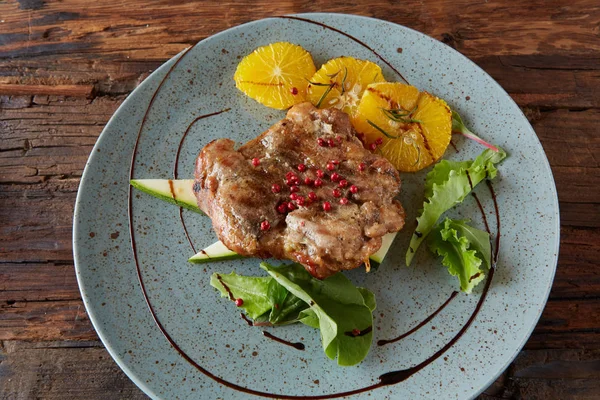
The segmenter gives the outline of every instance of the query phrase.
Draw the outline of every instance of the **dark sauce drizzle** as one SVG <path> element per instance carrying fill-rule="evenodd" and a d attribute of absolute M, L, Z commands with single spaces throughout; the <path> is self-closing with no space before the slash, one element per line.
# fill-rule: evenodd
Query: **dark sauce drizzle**
<path fill-rule="evenodd" d="M 270 333 L 266 331 L 262 331 L 262 334 L 266 337 L 272 340 L 285 345 L 290 346 L 298 350 L 305 350 L 305 346 L 303 343 L 299 342 L 292 342 L 285 340 L 273 335 Z"/>
<path fill-rule="evenodd" d="M 481 308 L 487 296 L 488 292 L 494 273 L 495 268 L 491 268 L 489 272 L 483 292 L 477 304 L 475 309 L 466 323 L 456 335 L 443 347 L 423 362 L 413 367 L 404 370 L 400 370 L 387 373 L 380 376 L 380 385 L 388 385 L 402 382 L 429 365 L 451 348 L 458 341 L 471 325 Z"/>
<path fill-rule="evenodd" d="M 249 325 L 247 326 L 254 326 L 254 325 L 253 321 L 248 318 L 244 313 L 240 313 L 241 318 Z"/>
<path fill-rule="evenodd" d="M 234 301 L 236 300 L 234 296 L 230 289 L 223 281 L 220 275 L 218 273 L 216 276 L 218 281 L 219 281 L 228 294 L 230 300 Z"/>
<path fill-rule="evenodd" d="M 477 195 L 473 192 L 472 191 L 472 195 L 476 201 L 479 209 L 482 215 L 483 221 L 487 232 L 490 233 L 490 229 L 488 223 L 487 217 L 485 213 L 484 209 Z"/>
<path fill-rule="evenodd" d="M 407 84 L 410 84 L 399 71 L 388 61 L 376 51 L 365 43 L 353 36 L 345 32 L 331 26 L 324 24 L 320 22 L 304 18 L 293 16 L 279 16 L 278 18 L 290 19 L 295 20 L 301 21 L 312 24 L 317 25 L 335 32 L 347 37 L 357 43 L 366 48 L 370 51 L 378 58 L 382 61 L 389 67 Z"/>
<path fill-rule="evenodd" d="M 495 251 L 493 259 L 494 267 L 497 262 L 499 253 L 500 244 L 501 228 L 501 224 L 499 214 L 499 210 L 496 195 L 490 180 L 486 180 L 486 183 L 490 192 L 492 196 L 496 217 L 497 227 L 496 239 L 495 244 Z M 489 229 L 488 232 L 489 234 Z"/>
<path fill-rule="evenodd" d="M 196 252 L 195 247 L 192 242 L 187 230 L 183 217 L 183 207 L 179 206 L 179 214 L 181 222 L 183 226 L 184 232 L 189 243 L 195 254 Z M 174 189 L 173 180 L 168 180 L 170 191 L 174 201 L 175 201 L 176 205 L 179 205 L 178 200 L 177 202 L 176 195 Z"/>
<path fill-rule="evenodd" d="M 332 399 L 367 392 L 381 387 L 398 383 L 403 381 L 433 362 L 454 345 L 472 324 L 487 296 L 494 272 L 500 243 L 500 218 L 498 212 L 497 200 L 491 184 L 488 180 L 488 186 L 493 198 L 497 222 L 497 229 L 496 246 L 493 266 L 488 274 L 483 292 L 474 311 L 467 322 L 461 329 L 445 346 L 421 363 L 408 369 L 389 372 L 380 376 L 378 383 L 350 391 L 313 396 L 297 396 L 264 392 L 241 386 L 215 375 L 197 363 L 174 341 L 160 321 L 150 301 L 144 282 L 137 254 L 135 235 L 133 225 L 132 202 L 132 186 L 129 187 L 128 200 L 129 229 L 132 251 L 138 278 L 144 298 L 152 317 L 161 333 L 174 349 L 188 362 L 206 376 L 212 379 L 218 383 L 235 390 L 252 395 L 276 399 L 307 399 L 311 400 Z M 176 66 L 184 59 L 186 55 L 193 47 L 189 47 L 169 69 L 159 84 L 150 101 L 141 123 L 133 150 L 130 168 L 130 179 L 133 179 L 136 155 L 141 134 L 151 108 L 159 91 Z M 315 24 L 334 31 L 346 36 L 370 50 L 391 68 L 407 83 L 406 79 L 390 64 L 374 50 L 359 40 L 348 34 L 337 29 L 318 22 L 302 18 L 289 16 L 283 16 L 279 18 L 293 19 Z M 177 170 L 175 165 L 175 175 Z"/>
<path fill-rule="evenodd" d="M 459 153 L 459 151 L 455 144 L 451 139 L 449 143 L 452 146 L 456 152 L 457 153 Z"/>
<path fill-rule="evenodd" d="M 199 121 L 203 119 L 221 114 L 230 110 L 230 108 L 226 108 L 226 109 L 219 111 L 199 116 L 194 119 L 189 125 L 181 138 L 176 154 L 174 161 L 173 168 L 173 179 L 178 179 L 178 168 L 180 155 L 183 143 L 189 132 L 193 126 Z M 189 234 L 183 216 L 183 207 L 179 207 L 179 214 L 181 223 L 186 237 L 195 255 L 197 252 Z M 173 198 L 175 199 L 175 195 L 172 182 L 173 181 L 169 180 L 170 187 Z M 206 251 L 202 250 L 202 253 L 206 255 Z"/>
<path fill-rule="evenodd" d="M 477 195 L 473 192 L 471 192 L 471 194 L 474 198 L 476 200 L 477 204 L 482 216 L 486 230 L 491 236 L 491 232 L 488 223 L 487 217 L 481 202 L 480 201 Z M 471 190 L 473 190 L 473 186 L 468 170 L 464 171 L 466 172 Z M 487 179 L 486 179 L 486 182 L 490 182 Z M 496 207 L 496 209 L 496 214 L 498 211 Z M 487 178 L 487 171 L 486 173 L 486 178 Z M 498 246 L 498 243 L 495 245 Z"/>
<path fill-rule="evenodd" d="M 371 332 L 372 332 L 372 325 L 362 330 L 355 329 L 355 330 L 343 332 L 347 336 L 354 337 L 358 337 L 366 335 Z"/>
<path fill-rule="evenodd" d="M 474 186 L 473 186 L 472 182 L 468 169 L 465 170 L 468 180 L 471 190 L 473 190 Z"/>
<path fill-rule="evenodd" d="M 430 321 L 440 312 L 458 295 L 458 291 L 454 291 L 450 296 L 438 309 L 417 325 L 413 328 L 401 335 L 395 338 L 386 340 L 378 340 L 377 345 L 381 346 L 392 343 L 396 342 L 410 335 L 420 329 Z"/>

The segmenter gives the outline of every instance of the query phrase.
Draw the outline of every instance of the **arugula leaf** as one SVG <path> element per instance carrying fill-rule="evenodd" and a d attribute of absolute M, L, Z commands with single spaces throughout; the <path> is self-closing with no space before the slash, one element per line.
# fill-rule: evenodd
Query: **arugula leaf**
<path fill-rule="evenodd" d="M 443 213 L 454 206 L 462 202 L 474 187 L 485 178 L 492 179 L 496 176 L 497 170 L 494 165 L 503 160 L 507 155 L 499 146 L 497 152 L 488 149 L 481 153 L 475 160 L 458 162 L 443 160 L 436 164 L 426 177 L 425 192 L 426 199 L 421 214 L 417 219 L 417 227 L 411 238 L 410 244 L 406 254 L 406 265 L 409 266 L 417 249 L 430 232 Z"/>
<path fill-rule="evenodd" d="M 372 312 L 361 293 L 343 274 L 339 273 L 324 280 L 314 279 L 301 265 L 293 264 L 276 267 L 263 262 L 260 267 L 265 269 L 270 275 L 293 294 L 309 305 L 311 311 L 302 311 L 300 321 L 310 326 L 316 326 L 317 319 L 321 335 L 323 347 L 327 356 L 332 359 L 337 358 L 338 365 L 345 366 L 355 365 L 364 359 L 368 353 L 372 340 L 372 327 L 373 321 Z M 374 307 L 374 296 L 367 294 L 367 302 Z"/>
<path fill-rule="evenodd" d="M 459 278 L 461 290 L 466 293 L 470 293 L 475 286 L 485 278 L 485 272 L 480 267 L 485 259 L 484 267 L 489 268 L 489 264 L 491 248 L 488 233 L 474 228 L 467 225 L 464 220 L 453 220 L 446 218 L 444 222 L 433 229 L 428 240 L 429 247 L 431 251 L 443 257 L 442 264 L 447 267 L 450 274 Z"/>

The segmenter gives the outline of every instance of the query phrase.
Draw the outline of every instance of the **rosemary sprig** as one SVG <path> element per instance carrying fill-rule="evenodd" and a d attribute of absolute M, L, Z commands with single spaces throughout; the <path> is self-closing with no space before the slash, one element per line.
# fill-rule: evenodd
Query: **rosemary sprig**
<path fill-rule="evenodd" d="M 306 79 L 308 83 L 314 86 L 331 86 L 331 84 L 327 83 L 325 83 L 313 82 L 307 79 Z"/>
<path fill-rule="evenodd" d="M 390 119 L 396 122 L 407 123 L 421 123 L 423 121 L 411 118 L 406 118 L 415 112 L 417 108 L 417 105 L 413 110 L 409 111 L 400 109 L 387 109 L 381 108 L 382 112 Z"/>
<path fill-rule="evenodd" d="M 317 108 L 320 108 L 321 104 L 336 84 L 334 81 L 333 83 L 331 83 L 327 89 L 326 89 L 316 105 Z"/>
<path fill-rule="evenodd" d="M 347 76 L 348 72 L 347 67 L 345 67 L 345 73 L 343 78 L 342 81 L 341 86 L 342 84 L 342 89 L 341 94 L 344 94 L 346 89 L 345 86 Z M 339 74 L 339 71 L 338 72 Z"/>
<path fill-rule="evenodd" d="M 372 127 L 376 129 L 380 132 L 387 137 L 391 139 L 397 139 L 402 137 L 406 136 L 403 134 L 396 136 L 391 135 L 383 129 L 374 123 L 370 120 L 366 120 Z M 417 158 L 414 164 L 412 165 L 416 165 L 420 162 L 421 154 L 421 148 L 413 141 L 411 141 L 410 145 L 412 145 L 417 151 Z M 379 148 L 377 148 L 377 150 L 381 155 L 381 152 Z"/>
<path fill-rule="evenodd" d="M 388 133 L 370 120 L 367 120 L 367 121 L 372 127 L 376 129 L 383 134 L 388 138 L 392 139 L 396 139 L 400 138 L 400 135 L 396 136 L 394 136 Z"/>
<path fill-rule="evenodd" d="M 394 109 L 385 110 L 395 115 L 400 116 L 407 116 L 415 112 L 418 106 L 415 106 L 412 110 Z"/>

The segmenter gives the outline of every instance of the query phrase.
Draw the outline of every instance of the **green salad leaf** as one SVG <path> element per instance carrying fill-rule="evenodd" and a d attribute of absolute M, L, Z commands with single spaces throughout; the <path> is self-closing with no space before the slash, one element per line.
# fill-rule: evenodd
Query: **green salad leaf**
<path fill-rule="evenodd" d="M 238 275 L 234 272 L 227 274 L 214 273 L 211 277 L 210 284 L 221 292 L 221 297 L 230 297 L 230 292 L 234 299 L 242 299 L 243 303 L 240 308 L 244 309 L 247 315 L 253 319 L 257 318 L 273 308 L 273 301 L 269 296 L 269 285 L 272 280 L 270 277 L 249 277 Z"/>
<path fill-rule="evenodd" d="M 257 323 L 261 323 L 273 325 L 281 325 L 298 322 L 299 313 L 309 307 L 306 303 L 292 294 L 284 287 L 279 284 L 276 280 L 269 276 L 263 277 L 255 277 L 239 275 L 233 272 L 229 274 L 215 273 L 211 276 L 210 284 L 221 292 L 221 297 L 229 297 L 229 291 L 234 299 L 239 299 L 243 301 L 240 307 L 252 319 Z"/>
<path fill-rule="evenodd" d="M 489 235 L 487 232 L 476 229 L 466 224 L 467 221 L 446 218 L 444 222 L 435 227 L 429 236 L 428 243 L 431 251 L 443 257 L 442 264 L 448 268 L 449 273 L 459 278 L 461 291 L 469 294 L 475 286 L 485 278 L 485 269 L 489 269 L 491 248 Z"/>
<path fill-rule="evenodd" d="M 323 280 L 314 279 L 301 265 L 296 264 L 277 266 L 272 266 L 267 263 L 263 262 L 260 267 L 265 269 L 273 278 L 292 293 L 310 306 L 311 312 L 303 311 L 301 320 L 310 326 L 315 326 L 317 318 L 324 350 L 329 358 L 333 359 L 337 358 L 338 365 L 345 366 L 355 365 L 365 358 L 371 346 L 373 322 L 372 312 L 360 290 L 351 283 L 343 274 L 339 273 Z M 374 307 L 374 296 L 369 293 L 367 302 Z"/>
<path fill-rule="evenodd" d="M 371 346 L 373 317 L 371 312 L 376 308 L 375 295 L 367 289 L 354 286 L 341 272 L 324 280 L 315 279 L 299 264 L 273 266 L 263 262 L 260 267 L 268 272 L 269 277 L 248 277 L 235 274 L 212 274 L 211 285 L 220 291 L 222 297 L 229 297 L 229 290 L 234 299 L 243 299 L 241 307 L 255 323 L 281 325 L 298 322 L 320 330 L 324 351 L 329 358 L 336 359 L 339 365 L 346 366 L 355 365 L 365 358 Z"/>
<path fill-rule="evenodd" d="M 454 206 L 462 202 L 475 186 L 484 179 L 492 179 L 497 175 L 497 170 L 494 165 L 503 160 L 507 155 L 499 146 L 497 152 L 489 149 L 482 152 L 475 160 L 458 162 L 443 160 L 436 164 L 426 177 L 425 190 L 425 201 L 421 214 L 417 219 L 417 227 L 411 238 L 410 244 L 406 254 L 406 266 L 410 265 L 416 251 L 435 225 L 443 213 Z"/>

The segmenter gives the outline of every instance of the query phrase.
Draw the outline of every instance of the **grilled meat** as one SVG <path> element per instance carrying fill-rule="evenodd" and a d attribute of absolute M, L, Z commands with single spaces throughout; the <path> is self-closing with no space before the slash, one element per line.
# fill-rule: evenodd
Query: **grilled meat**
<path fill-rule="evenodd" d="M 313 276 L 322 279 L 339 271 L 358 267 L 380 248 L 382 235 L 400 230 L 404 224 L 404 209 L 394 198 L 399 192 L 401 183 L 397 170 L 385 159 L 366 150 L 356 136 L 347 115 L 336 109 L 318 110 L 308 102 L 291 107 L 286 117 L 261 135 L 235 150 L 233 141 L 226 139 L 215 140 L 204 147 L 197 158 L 194 185 L 199 207 L 211 218 L 218 237 L 227 247 L 241 255 L 269 258 L 289 259 L 301 263 Z"/>

